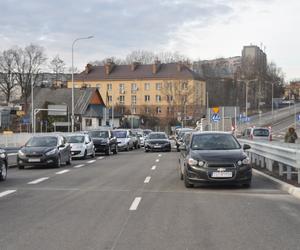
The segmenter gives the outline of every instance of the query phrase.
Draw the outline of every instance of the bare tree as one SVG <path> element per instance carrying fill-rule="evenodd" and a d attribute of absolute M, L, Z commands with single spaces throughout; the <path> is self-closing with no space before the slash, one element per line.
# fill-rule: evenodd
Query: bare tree
<path fill-rule="evenodd" d="M 50 62 L 49 68 L 50 68 L 55 75 L 55 79 L 56 83 L 58 82 L 59 78 L 60 75 L 64 73 L 66 63 L 65 65 L 65 62 L 58 56 L 60 55 L 57 55 L 53 57 L 53 58 Z"/>
<path fill-rule="evenodd" d="M 38 76 L 41 70 L 41 66 L 45 63 L 46 59 L 44 51 L 44 48 L 37 45 L 31 44 L 23 49 L 21 48 L 17 48 L 13 50 L 14 59 L 16 64 L 16 79 L 18 84 L 21 88 L 22 95 L 24 99 L 25 103 L 25 111 L 28 112 L 28 98 L 31 91 L 31 83 L 35 83 Z"/>
<path fill-rule="evenodd" d="M 134 62 L 139 62 L 142 64 L 152 64 L 156 57 L 154 52 L 142 50 L 137 50 L 132 52 L 126 56 L 125 61 L 128 64 L 130 64 Z"/>
<path fill-rule="evenodd" d="M 14 90 L 17 84 L 16 84 L 14 71 L 15 69 L 15 63 L 14 59 L 13 50 L 9 49 L 11 50 L 6 50 L 1 53 L 0 58 L 0 89 L 5 96 L 6 102 L 9 103 Z"/>
<path fill-rule="evenodd" d="M 101 66 L 106 65 L 104 64 L 108 61 L 111 61 L 115 63 L 117 65 L 126 64 L 125 60 L 112 56 L 114 57 L 108 57 L 101 60 L 97 60 L 89 62 L 89 64 L 93 65 L 94 66 Z"/>

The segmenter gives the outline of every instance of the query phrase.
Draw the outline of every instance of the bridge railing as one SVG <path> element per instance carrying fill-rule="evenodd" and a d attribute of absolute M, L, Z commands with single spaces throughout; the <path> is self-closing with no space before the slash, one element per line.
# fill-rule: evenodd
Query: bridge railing
<path fill-rule="evenodd" d="M 298 182 L 300 185 L 300 149 L 299 145 L 295 144 L 284 143 L 276 142 L 262 142 L 240 139 L 240 144 L 247 144 L 251 146 L 251 149 L 247 152 L 252 164 L 254 164 L 262 168 L 266 168 L 268 171 L 273 172 L 275 165 L 278 166 L 278 172 L 279 176 L 284 176 L 282 175 L 287 174 L 287 180 L 292 180 L 292 173 L 297 175 Z"/>

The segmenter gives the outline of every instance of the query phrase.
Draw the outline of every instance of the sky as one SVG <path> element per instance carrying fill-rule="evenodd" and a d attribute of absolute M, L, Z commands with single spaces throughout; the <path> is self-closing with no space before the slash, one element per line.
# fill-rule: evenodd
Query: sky
<path fill-rule="evenodd" d="M 71 66 L 71 49 L 73 40 L 80 37 L 94 36 L 94 38 L 76 42 L 74 52 L 74 65 L 81 70 L 90 61 L 100 60 L 107 57 L 124 57 L 133 50 L 148 50 L 159 53 L 163 51 L 178 52 L 187 56 L 193 60 L 203 59 L 213 59 L 219 57 L 226 57 L 239 56 L 244 45 L 258 45 L 265 49 L 269 62 L 274 62 L 282 69 L 286 76 L 286 80 L 300 78 L 300 36 L 298 29 L 300 22 L 300 1 L 295 0 L 163 0 L 54 0 L 0 0 L 0 51 L 16 46 L 23 47 L 32 43 L 44 47 L 47 57 L 51 59 L 57 54 L 66 62 L 67 66 Z"/>

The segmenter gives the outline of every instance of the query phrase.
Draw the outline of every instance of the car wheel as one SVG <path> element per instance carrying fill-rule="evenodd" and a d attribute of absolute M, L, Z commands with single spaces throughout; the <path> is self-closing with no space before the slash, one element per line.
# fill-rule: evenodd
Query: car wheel
<path fill-rule="evenodd" d="M 87 158 L 87 151 L 86 149 L 83 157 L 83 159 L 85 159 Z"/>
<path fill-rule="evenodd" d="M 180 152 L 179 146 L 177 146 L 177 152 Z"/>
<path fill-rule="evenodd" d="M 96 155 L 95 150 L 94 148 L 91 156 L 93 158 L 95 158 Z"/>
<path fill-rule="evenodd" d="M 251 186 L 251 181 L 248 182 L 243 184 L 242 187 L 246 188 L 250 188 Z"/>
<path fill-rule="evenodd" d="M 71 154 L 69 154 L 69 158 L 66 163 L 66 165 L 71 165 L 71 157 L 72 159 Z"/>
<path fill-rule="evenodd" d="M 2 181 L 6 180 L 7 174 L 7 167 L 5 163 L 6 162 L 2 162 L 1 164 L 1 168 L 0 181 Z"/>
<path fill-rule="evenodd" d="M 109 146 L 105 153 L 106 155 L 110 155 L 111 154 L 111 150 L 110 146 Z"/>
<path fill-rule="evenodd" d="M 59 168 L 61 167 L 61 158 L 59 155 L 56 163 L 56 167 Z"/>
<path fill-rule="evenodd" d="M 130 144 L 127 144 L 126 151 L 129 151 L 130 150 L 129 145 Z"/>
<path fill-rule="evenodd" d="M 183 176 L 184 184 L 186 188 L 192 188 L 193 186 L 194 185 L 189 182 L 187 177 L 185 173 Z"/>
<path fill-rule="evenodd" d="M 26 168 L 22 165 L 18 165 L 18 169 L 23 169 Z"/>

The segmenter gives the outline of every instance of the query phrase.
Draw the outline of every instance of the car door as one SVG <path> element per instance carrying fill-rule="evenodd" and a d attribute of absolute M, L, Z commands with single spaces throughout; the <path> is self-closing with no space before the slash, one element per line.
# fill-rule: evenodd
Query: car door
<path fill-rule="evenodd" d="M 58 139 L 58 143 L 60 154 L 61 160 L 62 162 L 66 162 L 68 159 L 68 146 L 67 148 L 68 144 L 66 142 L 65 138 L 61 136 L 59 136 Z"/>

